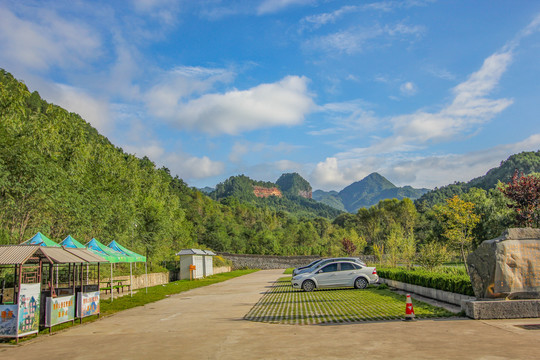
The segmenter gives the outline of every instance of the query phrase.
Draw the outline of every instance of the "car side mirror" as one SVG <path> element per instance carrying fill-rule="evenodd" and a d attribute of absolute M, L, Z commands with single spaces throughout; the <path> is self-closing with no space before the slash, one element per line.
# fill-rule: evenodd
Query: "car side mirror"
<path fill-rule="evenodd" d="M 316 273 L 324 273 L 322 272 L 324 271 L 320 270 Z"/>

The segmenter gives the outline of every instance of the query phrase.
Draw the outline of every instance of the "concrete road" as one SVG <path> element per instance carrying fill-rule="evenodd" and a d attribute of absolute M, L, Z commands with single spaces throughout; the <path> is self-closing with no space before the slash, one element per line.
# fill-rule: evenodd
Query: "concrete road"
<path fill-rule="evenodd" d="M 48 336 L 43 336 L 16 347 L 0 347 L 0 359 L 236 359 L 370 359 L 540 359 L 540 330 L 525 330 L 514 326 L 521 324 L 540 324 L 540 319 L 477 321 L 464 319 L 446 320 L 399 321 L 342 325 L 281 325 L 249 322 L 242 319 L 272 283 L 282 275 L 282 271 L 270 270 L 255 273 L 221 283 L 192 290 L 146 306 L 125 311 L 103 319 Z"/>

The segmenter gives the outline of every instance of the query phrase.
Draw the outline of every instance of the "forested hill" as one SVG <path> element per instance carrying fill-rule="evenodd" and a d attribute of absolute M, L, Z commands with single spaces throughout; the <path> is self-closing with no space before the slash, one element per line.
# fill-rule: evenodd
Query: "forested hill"
<path fill-rule="evenodd" d="M 278 179 L 276 183 L 258 181 L 251 179 L 245 175 L 233 176 L 216 186 L 216 190 L 210 194 L 213 199 L 224 202 L 231 198 L 262 208 L 269 208 L 275 211 L 282 211 L 290 213 L 297 217 L 304 217 L 308 218 L 323 217 L 329 219 L 333 219 L 343 212 L 330 206 L 311 199 L 311 185 L 297 173 L 291 174 L 284 174 Z"/>
<path fill-rule="evenodd" d="M 271 209 L 240 202 L 230 198 L 221 203 L 188 186 L 178 177 L 172 177 L 167 168 L 158 168 L 147 158 L 138 158 L 115 146 L 78 115 L 42 100 L 37 92 L 32 93 L 9 73 L 0 69 L 0 244 L 16 244 L 29 238 L 39 230 L 58 243 L 69 234 L 84 244 L 93 237 L 105 243 L 115 240 L 137 252 L 148 255 L 151 261 L 171 259 L 179 249 L 189 247 L 207 247 L 217 251 L 266 254 L 326 254 L 339 248 L 339 242 L 347 233 L 324 218 L 304 219 Z"/>
<path fill-rule="evenodd" d="M 381 175 L 377 173 L 372 173 L 363 179 L 352 184 L 346 187 L 338 193 L 336 192 L 324 192 L 319 190 L 314 193 L 315 199 L 338 209 L 344 209 L 351 213 L 355 213 L 361 208 L 367 208 L 377 204 L 381 201 L 387 199 L 396 199 L 400 200 L 406 198 L 414 200 L 429 191 L 428 189 L 415 189 L 410 186 L 398 187 Z"/>
<path fill-rule="evenodd" d="M 425 194 L 414 202 L 423 208 L 429 208 L 436 204 L 441 203 L 455 195 L 463 194 L 472 188 L 478 188 L 488 190 L 496 187 L 499 181 L 505 183 L 509 182 L 516 171 L 526 175 L 540 172 L 540 151 L 534 152 L 524 152 L 510 156 L 506 161 L 502 161 L 500 166 L 491 169 L 483 176 L 477 177 L 468 182 L 459 182 L 435 189 Z"/>

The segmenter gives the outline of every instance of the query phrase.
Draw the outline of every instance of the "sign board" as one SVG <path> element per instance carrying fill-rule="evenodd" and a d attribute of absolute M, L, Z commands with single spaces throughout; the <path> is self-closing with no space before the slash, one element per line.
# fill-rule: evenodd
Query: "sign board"
<path fill-rule="evenodd" d="M 18 336 L 22 336 L 39 332 L 40 301 L 40 296 L 41 284 L 37 283 L 38 284 L 21 284 L 19 295 L 18 312 Z"/>
<path fill-rule="evenodd" d="M 74 305 L 75 295 L 70 295 L 72 296 L 68 296 L 53 298 L 47 298 L 47 308 L 45 326 L 50 327 L 65 322 L 74 320 L 75 316 L 75 303 Z"/>
<path fill-rule="evenodd" d="M 14 305 L 0 305 L 0 337 L 16 337 L 17 333 L 18 313 L 18 305 L 16 304 Z"/>
<path fill-rule="evenodd" d="M 79 293 L 78 296 L 77 317 L 85 317 L 100 314 L 100 291 L 84 293 Z"/>

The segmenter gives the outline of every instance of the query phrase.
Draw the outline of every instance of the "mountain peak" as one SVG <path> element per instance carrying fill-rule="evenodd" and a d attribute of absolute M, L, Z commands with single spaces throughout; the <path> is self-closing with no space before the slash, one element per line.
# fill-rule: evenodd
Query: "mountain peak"
<path fill-rule="evenodd" d="M 409 186 L 401 187 L 397 187 L 383 176 L 375 172 L 370 174 L 361 180 L 351 184 L 335 195 L 328 193 L 324 193 L 316 192 L 316 199 L 322 201 L 327 204 L 340 209 L 345 209 L 352 213 L 356 213 L 359 208 L 372 206 L 376 204 L 381 200 L 395 198 L 400 200 L 406 197 L 414 200 L 419 197 L 427 191 L 427 189 L 415 189 Z"/>
<path fill-rule="evenodd" d="M 280 188 L 283 192 L 288 193 L 295 196 L 301 196 L 305 198 L 312 199 L 312 188 L 308 181 L 303 178 L 302 176 L 295 172 L 296 173 L 290 173 L 282 174 L 276 183 Z"/>
<path fill-rule="evenodd" d="M 354 197 L 358 198 L 360 196 L 389 189 L 395 188 L 397 187 L 383 176 L 375 172 L 370 174 L 361 180 L 354 183 L 348 186 L 342 190 L 339 194 L 343 197 L 343 196 L 348 197 L 354 193 Z"/>

